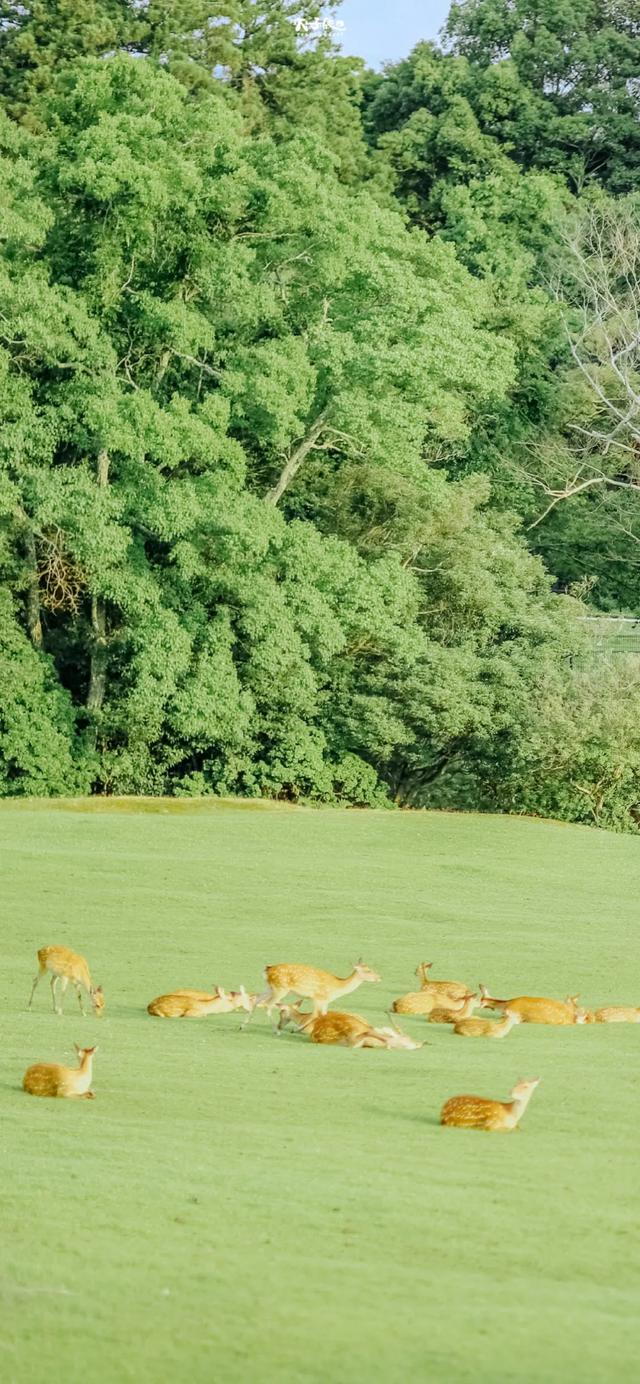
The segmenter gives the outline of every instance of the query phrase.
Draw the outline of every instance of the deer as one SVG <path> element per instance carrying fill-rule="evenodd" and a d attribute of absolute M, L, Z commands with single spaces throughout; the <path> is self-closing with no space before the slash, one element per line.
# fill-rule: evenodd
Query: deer
<path fill-rule="evenodd" d="M 595 1022 L 594 1012 L 577 1004 L 578 996 L 568 996 L 565 1001 L 573 1010 L 576 1024 L 590 1024 Z"/>
<path fill-rule="evenodd" d="M 311 1000 L 314 1017 L 320 1014 L 326 1014 L 329 1004 L 339 998 L 352 992 L 364 982 L 378 983 L 382 978 L 360 959 L 356 962 L 350 975 L 345 978 L 340 978 L 329 972 L 309 965 L 285 963 L 267 966 L 264 973 L 268 988 L 256 998 L 252 1012 L 259 1007 L 264 1007 L 268 1015 L 290 994 Z"/>
<path fill-rule="evenodd" d="M 276 1006 L 279 1011 L 279 1019 L 276 1029 L 276 1037 L 288 1028 L 292 1028 L 299 1033 L 307 1033 L 317 1017 L 310 1011 L 302 1011 L 300 1007 L 301 1001 L 297 1001 L 292 1004 L 281 1004 Z M 348 1017 L 367 1027 L 367 1021 L 358 1015 L 349 1015 Z M 339 1011 L 332 1011 L 332 1016 L 336 1016 Z"/>
<path fill-rule="evenodd" d="M 334 1011 L 316 1015 L 302 1012 L 297 1005 L 282 1006 L 278 1028 L 279 1032 L 291 1025 L 299 1032 L 307 1035 L 311 1042 L 318 1044 L 332 1044 L 356 1048 L 373 1047 L 416 1049 L 423 1045 L 403 1033 L 396 1026 L 380 1028 L 374 1027 L 362 1016 L 346 1012 Z"/>
<path fill-rule="evenodd" d="M 455 1096 L 446 1101 L 441 1111 L 440 1120 L 441 1125 L 465 1128 L 482 1129 L 499 1132 L 508 1132 L 516 1129 L 541 1078 L 518 1081 L 510 1093 L 511 1099 L 505 1103 L 473 1095 Z"/>
<path fill-rule="evenodd" d="M 597 1023 L 640 1023 L 640 1007 L 613 1005 L 604 1007 L 593 1011 L 593 1021 Z"/>
<path fill-rule="evenodd" d="M 470 1018 L 478 1001 L 478 996 L 474 993 L 470 993 L 456 1004 L 452 1001 L 451 1007 L 436 1007 L 426 1016 L 428 1022 L 453 1024 Z"/>
<path fill-rule="evenodd" d="M 230 1003 L 230 1009 L 218 1010 L 214 1012 L 231 1012 L 231 1010 L 243 1010 L 251 1014 L 257 996 L 248 994 L 242 984 L 239 991 L 225 991 L 216 986 L 212 986 L 213 993 L 223 995 Z M 210 992 L 184 988 L 171 992 L 172 995 L 182 996 L 197 1000 L 208 1001 L 212 997 Z"/>
<path fill-rule="evenodd" d="M 522 1022 L 520 1014 L 512 1010 L 506 1010 L 503 1019 L 496 1021 L 478 1018 L 467 1018 L 454 1021 L 453 1032 L 462 1036 L 492 1038 L 498 1039 L 506 1036 L 514 1026 Z"/>
<path fill-rule="evenodd" d="M 70 980 L 75 988 L 83 1018 L 85 1014 L 82 994 L 83 990 L 87 993 L 96 1016 L 100 1017 L 104 1011 L 105 1003 L 102 986 L 93 987 L 86 959 L 64 946 L 50 946 L 39 949 L 37 953 L 39 969 L 34 980 L 28 1006 L 31 1010 L 35 992 L 39 982 L 46 973 L 50 973 L 54 1013 L 62 1015 L 62 1001 Z M 61 1001 L 57 1002 L 56 988 L 59 983 L 61 992 Z"/>
<path fill-rule="evenodd" d="M 147 1012 L 153 1016 L 167 1018 L 200 1018 L 212 1013 L 228 1013 L 234 1011 L 238 1006 L 231 997 L 220 987 L 216 986 L 212 994 L 204 992 L 175 992 L 157 997 L 147 1007 Z M 247 999 L 246 1007 L 251 1013 L 251 1006 Z"/>
<path fill-rule="evenodd" d="M 23 1090 L 31 1095 L 45 1097 L 88 1099 L 95 1099 L 95 1093 L 91 1090 L 93 1057 L 98 1047 L 83 1048 L 74 1045 L 80 1062 L 76 1069 L 57 1064 L 41 1063 L 30 1066 L 25 1073 L 23 1079 Z"/>
<path fill-rule="evenodd" d="M 397 1027 L 391 1019 L 391 1026 L 378 1027 L 372 1028 L 370 1038 L 383 1040 L 382 1046 L 389 1049 L 417 1050 L 426 1045 L 424 1041 L 416 1041 Z M 377 1042 L 370 1042 L 365 1039 L 360 1046 L 378 1046 Z"/>
<path fill-rule="evenodd" d="M 430 990 L 449 995 L 456 999 L 463 998 L 468 994 L 468 988 L 466 984 L 456 981 L 434 981 L 429 979 L 428 973 L 434 964 L 430 962 L 420 962 L 417 967 L 415 973 L 419 980 L 421 990 L 426 991 Z"/>
<path fill-rule="evenodd" d="M 431 1016 L 434 1012 L 447 1010 L 452 1013 L 456 1013 L 469 1001 L 469 996 L 466 991 L 463 997 L 456 998 L 445 993 L 423 989 L 417 992 L 410 992 L 394 1001 L 392 1005 L 392 1012 L 408 1015 L 420 1015 Z"/>
<path fill-rule="evenodd" d="M 564 1002 L 543 997 L 520 996 L 510 999 L 498 999 L 491 996 L 485 986 L 480 983 L 481 1006 L 494 1009 L 512 1010 L 520 1015 L 522 1022 L 555 1025 L 566 1025 L 586 1022 L 582 1015 L 587 1011 L 579 1011 L 577 1004 L 578 996 L 571 996 Z"/>

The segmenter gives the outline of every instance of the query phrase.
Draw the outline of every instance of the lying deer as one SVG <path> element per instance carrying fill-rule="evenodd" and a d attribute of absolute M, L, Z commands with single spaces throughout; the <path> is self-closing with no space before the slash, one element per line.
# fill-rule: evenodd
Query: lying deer
<path fill-rule="evenodd" d="M 473 1095 L 463 1095 L 450 1098 L 444 1105 L 441 1112 L 440 1121 L 441 1125 L 468 1128 L 473 1128 L 507 1132 L 516 1128 L 541 1078 L 518 1081 L 511 1092 L 511 1100 L 504 1103 Z"/>
<path fill-rule="evenodd" d="M 485 986 L 479 985 L 482 1007 L 503 1010 L 510 1010 L 520 1015 L 522 1023 L 532 1023 L 556 1025 L 567 1025 L 585 1022 L 585 1011 L 580 1011 L 577 1006 L 578 995 L 570 997 L 564 1002 L 543 997 L 520 996 L 510 999 L 498 999 L 491 996 Z"/>
<path fill-rule="evenodd" d="M 242 984 L 239 991 L 226 991 L 217 986 L 212 987 L 213 993 L 218 994 L 225 997 L 225 1001 L 229 1002 L 230 1007 L 219 1010 L 214 1012 L 230 1012 L 234 1010 L 242 1010 L 251 1013 L 257 997 L 248 993 Z M 175 991 L 171 994 L 206 1001 L 212 998 L 211 993 L 203 991 L 184 988 Z"/>
<path fill-rule="evenodd" d="M 372 1028 L 370 1036 L 374 1039 L 383 1039 L 382 1045 L 388 1049 L 418 1050 L 425 1045 L 424 1041 L 416 1041 L 392 1024 L 391 1028 L 386 1026 Z M 377 1042 L 369 1042 L 365 1040 L 361 1046 L 379 1046 Z"/>
<path fill-rule="evenodd" d="M 593 1012 L 593 1021 L 600 1023 L 615 1023 L 619 1022 L 630 1023 L 640 1023 L 640 1007 L 614 1005 L 616 1006 L 608 1006 L 598 1009 Z"/>
<path fill-rule="evenodd" d="M 232 1012 L 238 1008 L 243 1008 L 251 1013 L 251 1005 L 248 996 L 236 994 L 236 998 L 226 992 L 220 987 L 216 986 L 212 994 L 196 991 L 178 991 L 155 998 L 147 1007 L 147 1011 L 151 1016 L 177 1018 L 199 1018 L 211 1014 Z"/>
<path fill-rule="evenodd" d="M 45 1097 L 95 1099 L 95 1094 L 91 1089 L 93 1056 L 97 1048 L 93 1047 L 84 1049 L 74 1045 L 79 1059 L 79 1067 L 71 1068 L 56 1064 L 36 1064 L 29 1067 L 23 1077 L 23 1091 L 36 1096 Z"/>
<path fill-rule="evenodd" d="M 464 983 L 456 981 L 434 981 L 429 978 L 429 973 L 434 963 L 421 962 L 417 967 L 415 973 L 420 982 L 421 990 L 428 990 L 450 995 L 454 998 L 462 998 L 466 996 L 469 988 Z"/>
<path fill-rule="evenodd" d="M 100 1017 L 106 1004 L 101 986 L 93 987 L 87 962 L 84 957 L 63 946 L 50 946 L 39 949 L 37 953 L 39 969 L 34 981 L 28 1007 L 31 1008 L 38 983 L 46 973 L 50 973 L 54 1013 L 62 1015 L 62 1001 L 58 1006 L 56 988 L 59 983 L 62 999 L 70 981 L 74 986 L 83 1016 L 85 1015 L 82 992 L 86 992 L 90 1000 L 95 1014 Z"/>
<path fill-rule="evenodd" d="M 268 1015 L 291 993 L 312 1001 L 313 1015 L 326 1014 L 329 1004 L 339 998 L 352 992 L 364 982 L 379 982 L 381 977 L 360 959 L 346 978 L 340 978 L 324 970 L 303 964 L 279 964 L 267 966 L 264 972 L 268 988 L 256 999 L 253 1009 L 264 1007 Z"/>
<path fill-rule="evenodd" d="M 452 1024 L 469 1019 L 478 1001 L 478 995 L 471 993 L 457 1003 L 454 1008 L 453 1001 L 451 1007 L 436 1007 L 427 1016 L 427 1021 L 431 1023 L 443 1023 Z"/>
<path fill-rule="evenodd" d="M 456 1020 L 453 1026 L 453 1033 L 464 1036 L 491 1038 L 503 1038 L 510 1032 L 513 1026 L 522 1022 L 520 1015 L 512 1010 L 507 1010 L 502 1020 L 494 1021 L 478 1018 L 468 1018 L 461 1020 Z"/>
<path fill-rule="evenodd" d="M 316 1015 L 303 1013 L 297 1005 L 281 1007 L 278 1031 L 290 1026 L 309 1037 L 310 1041 L 317 1044 L 333 1044 L 352 1047 L 375 1047 L 417 1049 L 423 1045 L 394 1027 L 376 1028 L 359 1015 L 337 1011 Z"/>
<path fill-rule="evenodd" d="M 456 998 L 445 993 L 423 989 L 417 992 L 410 992 L 394 1001 L 392 1005 L 392 1012 L 408 1015 L 423 1015 L 429 1017 L 438 1010 L 441 1014 L 445 1009 L 454 1015 L 460 1013 L 470 998 L 466 991 L 464 997 Z"/>

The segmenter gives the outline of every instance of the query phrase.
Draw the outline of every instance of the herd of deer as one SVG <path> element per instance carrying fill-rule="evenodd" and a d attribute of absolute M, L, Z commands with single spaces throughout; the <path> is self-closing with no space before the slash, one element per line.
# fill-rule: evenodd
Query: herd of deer
<path fill-rule="evenodd" d="M 329 1005 L 367 982 L 378 982 L 382 978 L 360 959 L 345 979 L 309 965 L 282 964 L 265 967 L 266 989 L 262 994 L 249 994 L 242 985 L 239 991 L 182 989 L 157 997 L 146 1007 L 151 1016 L 167 1018 L 200 1018 L 210 1014 L 245 1011 L 244 1028 L 258 1008 L 264 1009 L 269 1017 L 277 1010 L 277 1034 L 290 1027 L 314 1042 L 360 1048 L 418 1049 L 424 1045 L 401 1031 L 390 1016 L 390 1026 L 376 1027 L 357 1014 L 329 1010 Z M 393 1013 L 424 1017 L 428 1022 L 450 1024 L 454 1035 L 503 1039 L 517 1023 L 568 1025 L 593 1023 L 640 1022 L 640 1007 L 613 1005 L 592 1011 L 579 1007 L 577 994 L 561 1001 L 543 997 L 521 996 L 497 1000 L 482 984 L 476 994 L 462 982 L 429 979 L 432 963 L 422 962 L 416 970 L 420 988 L 397 999 L 392 1006 Z M 470 1095 L 453 1096 L 442 1108 L 440 1119 L 442 1125 L 508 1131 L 516 1128 L 540 1079 L 518 1081 L 511 1092 L 511 1101 L 501 1102 Z M 62 1014 L 62 998 L 71 981 L 84 1016 L 83 994 L 87 994 L 97 1017 L 104 1012 L 105 1002 L 102 987 L 93 985 L 86 960 L 66 947 L 56 946 L 38 950 L 39 969 L 32 986 L 29 1009 L 39 981 L 49 973 L 55 1014 Z M 75 1069 L 45 1062 L 28 1067 L 23 1079 L 23 1089 L 32 1095 L 92 1099 L 92 1063 L 96 1048 L 75 1047 L 80 1063 Z M 472 1017 L 475 1006 L 502 1013 L 501 1019 Z M 303 1000 L 311 1001 L 311 1012 L 301 1010 Z M 295 996 L 294 1003 L 284 1003 L 289 996 Z"/>

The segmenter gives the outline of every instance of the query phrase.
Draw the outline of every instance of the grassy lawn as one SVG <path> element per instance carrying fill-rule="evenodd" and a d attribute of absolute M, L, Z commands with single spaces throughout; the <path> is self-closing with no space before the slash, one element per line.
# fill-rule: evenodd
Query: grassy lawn
<path fill-rule="evenodd" d="M 276 1040 L 260 1014 L 243 1035 L 236 1014 L 189 1022 L 152 1020 L 144 1008 L 153 996 L 179 986 L 260 987 L 266 962 L 305 960 L 345 974 L 359 954 L 382 974 L 383 984 L 363 986 L 344 1006 L 380 1019 L 393 997 L 413 987 L 416 962 L 434 960 L 434 976 L 484 982 L 497 994 L 580 992 L 585 1003 L 640 1002 L 638 935 L 640 844 L 631 838 L 523 819 L 190 806 L 155 811 L 3 805 L 0 809 L 3 947 L 0 972 L 1 1152 L 0 1374 L 5 1384 L 118 1384 L 122 1381 L 391 1384 L 401 1381 L 606 1381 L 638 1377 L 640 1026 L 521 1027 L 497 1044 L 453 1038 L 447 1028 L 402 1019 L 404 1028 L 431 1041 L 418 1052 L 351 1051 L 313 1046 L 293 1035 Z M 81 1019 L 72 990 L 67 992 L 64 1019 L 55 1018 L 45 981 L 26 1012 L 37 946 L 62 942 L 85 954 L 108 999 L 105 1019 Z M 518 1076 L 544 1078 L 515 1136 L 440 1129 L 436 1118 L 445 1097 L 467 1091 L 505 1098 Z M 69 1061 L 72 1043 L 98 1041 L 93 1102 L 34 1100 L 19 1090 L 23 1070 L 35 1060 Z"/>

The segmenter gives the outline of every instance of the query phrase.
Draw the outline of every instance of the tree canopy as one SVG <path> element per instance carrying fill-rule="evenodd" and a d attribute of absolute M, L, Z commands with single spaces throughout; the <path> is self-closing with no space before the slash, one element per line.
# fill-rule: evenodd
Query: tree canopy
<path fill-rule="evenodd" d="M 318 5 L 243 0 L 214 15 L 198 0 L 74 5 L 39 2 L 2 8 L 0 147 L 0 665 L 0 792 L 232 793 L 364 805 L 441 805 L 544 812 L 635 829 L 638 685 L 631 669 L 613 716 L 610 666 L 595 662 L 581 616 L 601 576 L 605 606 L 638 604 L 624 554 L 623 523 L 633 502 L 633 468 L 624 493 L 607 461 L 608 533 L 620 560 L 606 584 L 592 560 L 603 533 L 592 488 L 568 487 L 578 430 L 599 429 L 605 378 L 613 408 L 620 406 L 599 299 L 580 292 L 576 267 L 589 257 L 588 226 L 605 225 L 632 240 L 636 203 L 602 190 L 576 197 L 574 172 L 549 158 L 521 159 L 479 93 L 495 80 L 495 59 L 472 42 L 470 5 L 453 11 L 459 52 L 421 44 L 405 62 L 376 76 L 335 51 Z M 632 322 L 618 264 L 604 282 L 620 304 L 619 322 Z M 635 390 L 632 357 L 625 357 L 626 383 Z"/>

